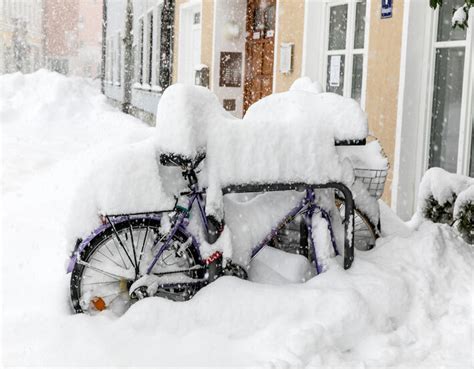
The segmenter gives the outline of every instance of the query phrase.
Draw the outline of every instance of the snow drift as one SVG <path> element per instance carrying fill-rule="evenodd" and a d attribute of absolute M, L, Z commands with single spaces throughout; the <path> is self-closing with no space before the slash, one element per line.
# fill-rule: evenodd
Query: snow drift
<path fill-rule="evenodd" d="M 19 150 L 27 157 L 33 157 L 45 147 L 56 147 L 42 154 L 48 166 L 35 161 L 16 161 L 18 168 L 3 179 L 10 190 L 2 194 L 2 273 L 3 291 L 2 332 L 3 363 L 7 366 L 185 366 L 350 367 L 472 367 L 473 293 L 472 274 L 474 256 L 471 248 L 454 234 L 448 226 L 426 223 L 412 231 L 385 206 L 381 217 L 386 234 L 370 252 L 357 252 L 353 266 L 348 272 L 335 264 L 327 272 L 305 283 L 297 283 L 305 266 L 300 259 L 288 260 L 286 255 L 264 255 L 255 271 L 253 282 L 226 277 L 203 289 L 189 302 L 177 303 L 157 298 L 150 298 L 136 304 L 120 319 L 106 313 L 97 316 L 71 315 L 68 297 L 69 278 L 64 273 L 64 263 L 68 255 L 64 246 L 70 236 L 65 225 L 76 210 L 71 199 L 75 197 L 86 202 L 97 189 L 84 187 L 79 192 L 76 180 L 78 172 L 91 170 L 102 155 L 112 147 L 146 138 L 152 132 L 137 121 L 102 104 L 97 105 L 93 115 L 102 116 L 93 130 L 88 121 L 89 113 L 76 104 L 65 116 L 73 117 L 77 129 L 73 129 L 67 119 L 52 127 L 47 120 L 39 120 L 39 129 L 33 134 L 19 112 L 30 108 L 19 100 L 8 120 L 0 119 L 3 140 L 9 144 L 2 147 L 2 167 L 19 156 Z M 34 86 L 47 90 L 56 78 L 69 80 L 55 74 L 42 72 L 20 77 L 0 76 L 3 96 L 14 94 L 4 88 L 5 78 L 19 78 L 31 94 L 36 94 Z M 28 145 L 11 145 L 15 137 L 28 138 Z M 113 182 L 114 169 L 103 173 L 107 184 Z M 53 106 L 63 104 L 67 93 L 51 101 Z M 85 87 L 83 81 L 74 79 L 75 93 Z M 2 109 L 10 109 L 2 96 Z M 44 112 L 56 120 L 54 110 Z M 63 144 L 55 146 L 59 136 Z"/>

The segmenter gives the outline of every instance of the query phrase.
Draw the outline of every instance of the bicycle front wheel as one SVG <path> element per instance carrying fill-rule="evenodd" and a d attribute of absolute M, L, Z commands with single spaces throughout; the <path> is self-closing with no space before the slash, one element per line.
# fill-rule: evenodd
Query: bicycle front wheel
<path fill-rule="evenodd" d="M 379 237 L 379 233 L 376 226 L 372 223 L 368 216 L 362 211 L 356 208 L 354 211 L 354 247 L 359 250 L 364 251 L 369 250 L 376 246 L 376 241 Z M 344 203 L 341 201 L 337 201 L 336 203 L 341 216 L 343 216 L 345 211 Z"/>

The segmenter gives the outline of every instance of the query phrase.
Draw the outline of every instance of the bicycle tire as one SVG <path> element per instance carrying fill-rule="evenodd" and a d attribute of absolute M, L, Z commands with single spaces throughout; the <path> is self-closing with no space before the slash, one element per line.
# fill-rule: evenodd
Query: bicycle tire
<path fill-rule="evenodd" d="M 110 306 L 112 310 L 119 314 L 124 313 L 135 301 L 129 297 L 128 289 L 137 277 L 137 275 L 132 279 L 121 279 L 117 281 L 93 281 L 94 274 L 84 275 L 89 270 L 101 274 L 87 266 L 78 262 L 75 266 L 71 274 L 70 287 L 71 303 L 73 308 L 76 313 L 92 312 L 96 310 L 102 311 L 101 306 L 94 305 L 92 310 L 91 307 L 92 300 L 87 303 L 87 298 L 99 298 L 103 301 L 96 300 L 95 304 L 99 301 L 100 305 Z M 160 219 L 154 218 L 140 218 L 131 220 L 124 220 L 105 229 L 91 240 L 86 246 L 81 254 L 81 260 L 88 263 L 93 259 L 97 259 L 98 255 L 112 261 L 115 264 L 121 264 L 122 261 L 125 268 L 127 265 L 125 255 L 119 251 L 121 247 L 115 247 L 116 252 L 111 252 L 112 248 L 108 247 L 113 245 L 117 246 L 118 240 L 116 235 L 124 235 L 130 232 L 131 236 L 129 246 L 132 241 L 133 233 L 137 234 L 137 231 L 145 229 L 155 233 L 155 237 L 162 234 L 159 232 L 161 224 Z M 110 282 L 108 287 L 103 290 L 111 290 L 110 286 L 118 284 L 120 300 L 123 300 L 123 306 L 112 309 L 112 304 L 116 301 L 105 303 L 105 296 L 84 296 L 85 292 L 83 286 L 83 281 L 86 277 L 89 279 L 88 286 L 98 282 L 97 287 L 101 284 L 105 287 L 105 283 Z M 198 265 L 200 258 L 197 251 L 194 247 L 187 247 L 183 255 L 189 264 L 188 267 Z M 142 240 L 143 244 L 138 265 L 139 270 L 144 271 L 149 263 L 141 263 L 145 250 L 148 234 L 146 234 Z M 172 240 L 182 243 L 188 241 L 189 236 L 178 230 Z M 173 291 L 165 291 L 164 295 L 168 298 L 173 299 L 172 296 L 180 292 L 178 288 L 173 288 Z M 190 278 L 199 278 L 199 271 L 189 272 Z M 109 254 L 104 254 L 101 250 L 105 251 L 108 250 Z M 140 236 L 137 240 L 137 247 L 140 242 Z M 158 262 L 154 269 L 158 267 Z M 124 243 L 125 248 L 128 245 Z"/>
<path fill-rule="evenodd" d="M 372 249 L 376 246 L 376 241 L 379 237 L 380 233 L 379 226 L 374 225 L 368 216 L 359 208 L 354 208 L 354 247 L 358 250 L 363 251 L 367 251 Z M 338 208 L 341 215 L 344 214 L 344 205 L 342 201 L 337 201 L 336 204 Z"/>

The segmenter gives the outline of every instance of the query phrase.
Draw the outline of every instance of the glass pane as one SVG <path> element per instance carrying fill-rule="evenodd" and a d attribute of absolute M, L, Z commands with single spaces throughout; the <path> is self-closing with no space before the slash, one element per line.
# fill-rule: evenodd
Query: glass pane
<path fill-rule="evenodd" d="M 470 177 L 474 177 L 474 118 L 471 122 L 471 147 L 470 166 L 470 170 L 469 175 Z"/>
<path fill-rule="evenodd" d="M 355 49 L 359 49 L 364 48 L 365 28 L 366 6 L 366 0 L 362 0 L 356 4 L 356 15 L 355 24 L 354 47 Z"/>
<path fill-rule="evenodd" d="M 348 4 L 330 7 L 329 39 L 329 43 L 328 50 L 344 50 L 346 47 L 347 16 L 348 10 Z"/>
<path fill-rule="evenodd" d="M 457 27 L 453 30 L 451 21 L 453 13 L 453 8 L 457 8 L 464 4 L 464 0 L 450 0 L 446 1 L 443 1 L 443 6 L 439 8 L 438 28 L 437 39 L 439 41 L 466 40 L 466 30 L 463 30 Z"/>
<path fill-rule="evenodd" d="M 329 55 L 328 58 L 327 81 L 326 86 L 326 92 L 331 92 L 343 95 L 344 87 L 344 75 L 345 55 Z"/>
<path fill-rule="evenodd" d="M 265 32 L 270 31 L 275 29 L 275 18 L 276 8 L 274 5 L 269 7 L 265 10 L 264 21 L 265 25 L 264 23 Z"/>
<path fill-rule="evenodd" d="M 156 43 L 156 79 L 155 84 L 158 85 L 160 84 L 159 78 L 160 74 L 161 52 L 161 24 L 162 26 L 161 19 L 162 15 L 163 5 L 158 6 L 157 18 Z"/>
<path fill-rule="evenodd" d="M 451 172 L 456 172 L 461 108 L 463 77 L 463 73 L 465 54 L 464 48 L 436 49 L 436 57 L 431 130 L 429 164 L 430 167 L 441 167 Z"/>
<path fill-rule="evenodd" d="M 152 80 L 153 60 L 153 33 L 154 35 L 153 28 L 154 27 L 153 20 L 153 14 L 152 12 L 149 16 L 149 20 L 148 51 L 148 71 L 147 82 L 150 86 L 152 84 Z"/>
<path fill-rule="evenodd" d="M 351 97 L 356 100 L 360 103 L 361 101 L 363 73 L 363 54 L 357 54 L 353 56 L 352 84 L 351 93 Z"/>

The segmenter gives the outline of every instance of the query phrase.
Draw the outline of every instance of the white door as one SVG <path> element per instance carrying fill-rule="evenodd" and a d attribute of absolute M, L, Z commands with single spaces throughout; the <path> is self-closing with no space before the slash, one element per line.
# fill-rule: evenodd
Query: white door
<path fill-rule="evenodd" d="M 185 5 L 181 8 L 180 15 L 180 44 L 178 58 L 178 81 L 182 83 L 195 85 L 195 69 L 201 62 L 201 3 L 194 3 L 190 6 Z"/>

